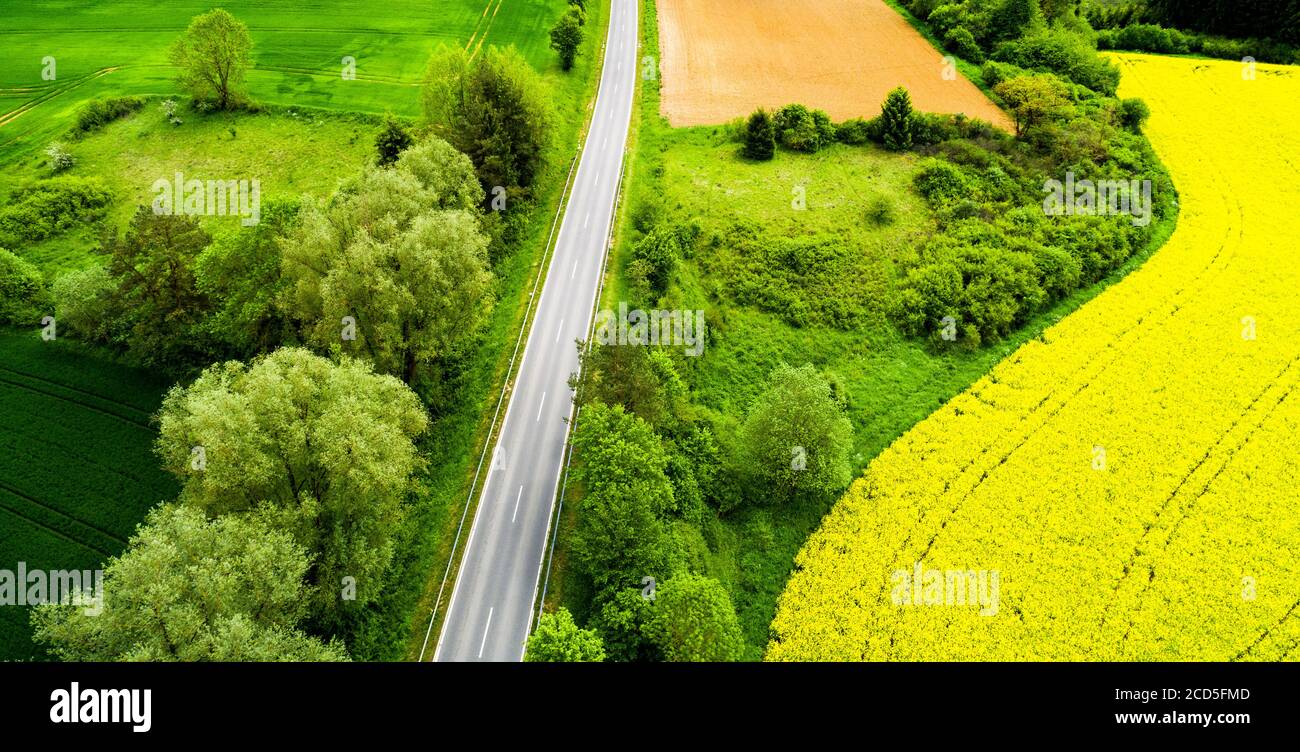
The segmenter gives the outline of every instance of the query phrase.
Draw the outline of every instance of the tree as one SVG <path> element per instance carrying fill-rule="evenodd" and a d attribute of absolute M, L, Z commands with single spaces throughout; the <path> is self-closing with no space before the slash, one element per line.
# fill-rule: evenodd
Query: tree
<path fill-rule="evenodd" d="M 384 125 L 376 137 L 376 163 L 380 166 L 387 166 L 395 163 L 402 153 L 414 143 L 414 139 L 406 129 L 396 118 L 390 114 L 385 117 Z"/>
<path fill-rule="evenodd" d="M 790 498 L 800 493 L 830 493 L 843 488 L 849 481 L 852 471 L 848 457 L 852 439 L 852 425 L 833 396 L 828 382 L 811 364 L 796 368 L 781 364 L 772 374 L 766 390 L 754 401 L 740 430 L 739 443 L 744 467 L 759 488 Z"/>
<path fill-rule="evenodd" d="M 1003 81 L 994 87 L 994 93 L 1003 100 L 1010 109 L 1015 123 L 1017 136 L 1021 136 L 1030 128 L 1068 111 L 1071 105 L 1066 85 L 1052 74 L 1021 76 Z"/>
<path fill-rule="evenodd" d="M 97 265 L 65 273 L 56 279 L 51 290 L 54 302 L 55 316 L 60 330 L 72 330 L 88 341 L 110 341 L 115 338 L 114 325 L 116 318 L 112 313 L 113 301 L 116 294 L 116 285 L 105 267 Z"/>
<path fill-rule="evenodd" d="M 606 656 L 599 634 L 591 630 L 579 628 L 566 608 L 562 607 L 557 612 L 544 614 L 539 618 L 537 626 L 528 640 L 525 658 L 526 662 L 602 662 Z"/>
<path fill-rule="evenodd" d="M 725 589 L 716 580 L 692 574 L 678 574 L 659 587 L 645 629 L 646 636 L 659 647 L 665 660 L 672 662 L 727 662 L 741 660 L 744 649 L 744 640 L 733 605 Z"/>
<path fill-rule="evenodd" d="M 1002 41 L 1018 39 L 1030 31 L 1043 25 L 1043 14 L 1038 0 L 1004 0 L 994 9 L 990 20 L 990 32 L 994 41 Z"/>
<path fill-rule="evenodd" d="M 761 161 L 771 160 L 775 155 L 776 140 L 775 131 L 771 115 L 764 108 L 759 108 L 749 117 L 746 127 L 743 153 L 746 158 Z"/>
<path fill-rule="evenodd" d="M 195 261 L 212 239 L 195 217 L 178 214 L 159 214 L 142 205 L 133 216 L 124 237 L 110 239 L 105 245 L 110 257 L 109 272 L 116 284 L 111 315 L 120 319 L 128 348 L 134 357 L 145 364 L 174 371 L 186 368 L 204 359 L 205 346 L 196 338 L 196 330 L 209 308 L 209 302 L 197 286 L 194 271 Z"/>
<path fill-rule="evenodd" d="M 35 266 L 5 249 L 0 247 L 0 324 L 14 324 L 25 325 L 36 324 L 43 316 L 51 313 L 51 299 L 40 272 Z"/>
<path fill-rule="evenodd" d="M 398 161 L 398 169 L 412 176 L 429 195 L 432 202 L 431 208 L 442 210 L 462 210 L 474 213 L 483 201 L 484 195 L 477 181 L 473 165 L 468 157 L 440 138 L 430 137 L 406 150 Z"/>
<path fill-rule="evenodd" d="M 49 645 L 56 656 L 68 661 L 347 661 L 343 646 L 336 642 L 326 644 L 298 630 L 305 612 L 304 575 L 310 563 L 306 554 L 290 535 L 253 518 L 235 517 L 208 520 L 200 510 L 168 504 L 152 512 L 133 537 L 127 550 L 105 567 L 101 604 L 88 601 L 41 605 L 32 614 L 36 640 Z"/>
<path fill-rule="evenodd" d="M 578 50 L 583 40 L 583 10 L 576 6 L 570 6 L 566 13 L 562 16 L 550 30 L 550 46 L 559 55 L 561 67 L 564 71 L 572 70 Z"/>
<path fill-rule="evenodd" d="M 463 185 L 445 184 L 432 174 L 413 175 L 404 165 L 430 166 L 423 153 L 395 170 L 368 169 L 343 185 L 326 204 L 306 203 L 296 229 L 283 242 L 283 273 L 288 283 L 287 304 L 291 314 L 303 327 L 305 339 L 320 350 L 365 354 L 380 372 L 396 375 L 412 385 L 435 359 L 452 356 L 470 342 L 489 312 L 494 279 L 487 266 L 487 241 L 474 214 L 463 207 L 465 197 L 477 195 L 472 181 Z"/>
<path fill-rule="evenodd" d="M 620 406 L 629 413 L 634 414 L 655 427 L 670 421 L 675 413 L 677 400 L 685 393 L 685 387 L 669 355 L 662 350 L 643 347 L 593 344 L 590 348 L 579 342 L 580 371 L 571 376 L 570 386 L 574 391 L 574 404 L 580 408 L 595 403 Z"/>
<path fill-rule="evenodd" d="M 297 199 L 272 198 L 263 203 L 259 223 L 220 238 L 198 256 L 194 270 L 197 288 L 211 303 L 213 310 L 201 326 L 227 357 L 248 358 L 271 351 L 288 338 L 291 326 L 280 304 L 285 286 L 281 273 L 281 239 L 296 227 L 300 205 Z"/>
<path fill-rule="evenodd" d="M 412 488 L 412 475 L 421 464 L 413 440 L 427 429 L 428 419 L 416 396 L 396 378 L 374 374 L 365 363 L 347 357 L 337 364 L 298 348 L 285 348 L 246 364 L 232 361 L 207 368 L 189 387 L 174 386 L 164 400 L 159 416 L 158 452 L 166 469 L 182 480 L 181 502 L 214 516 L 251 514 L 291 534 L 310 556 L 310 612 L 318 625 L 336 628 L 346 614 L 375 599 L 392 554 L 403 500 Z"/>
<path fill-rule="evenodd" d="M 881 131 L 884 144 L 890 150 L 903 151 L 911 148 L 913 143 L 913 109 L 909 93 L 902 86 L 890 91 L 882 107 L 881 122 Z"/>
<path fill-rule="evenodd" d="M 497 187 L 519 197 L 525 197 L 542 168 L 550 138 L 549 94 L 541 79 L 516 50 L 490 47 L 487 52 L 471 60 L 463 50 L 442 48 L 434 53 L 428 65 L 423 101 L 426 118 L 438 135 L 470 157 L 485 193 L 494 197 Z"/>
<path fill-rule="evenodd" d="M 242 101 L 245 95 L 243 87 L 245 76 L 250 64 L 251 39 L 246 26 L 224 10 L 216 9 L 192 19 L 185 34 L 174 43 L 170 51 L 170 59 L 173 65 L 181 69 L 179 81 L 198 100 L 215 99 L 217 108 L 226 109 Z"/>
<path fill-rule="evenodd" d="M 658 437 L 645 422 L 619 408 L 592 402 L 583 409 L 572 437 L 576 462 L 574 473 L 576 482 L 585 490 L 573 543 L 574 559 L 601 589 L 638 584 L 644 576 L 661 576 L 666 562 L 662 516 L 675 507 L 672 485 L 665 473 L 667 458 Z"/>

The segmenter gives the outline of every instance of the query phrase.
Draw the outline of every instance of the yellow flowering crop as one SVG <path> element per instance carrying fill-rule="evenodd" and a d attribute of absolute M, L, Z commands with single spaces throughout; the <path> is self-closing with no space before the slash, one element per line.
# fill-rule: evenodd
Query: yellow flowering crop
<path fill-rule="evenodd" d="M 777 609 L 769 660 L 1279 660 L 1300 658 L 1300 239 L 1300 68 L 1126 54 L 1113 56 L 1124 72 L 1120 96 L 1145 98 L 1153 112 L 1146 131 L 1180 188 L 1181 220 L 1170 241 L 1139 269 L 999 364 L 990 374 L 896 441 L 874 461 L 807 542 Z M 972 587 L 979 572 L 981 602 L 953 598 L 953 571 Z"/>

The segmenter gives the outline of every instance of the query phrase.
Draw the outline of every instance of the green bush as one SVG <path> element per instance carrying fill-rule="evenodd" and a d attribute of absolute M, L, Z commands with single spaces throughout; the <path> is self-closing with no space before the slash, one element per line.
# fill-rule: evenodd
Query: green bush
<path fill-rule="evenodd" d="M 775 153 L 776 139 L 776 133 L 772 117 L 765 109 L 759 108 L 749 118 L 745 127 L 743 152 L 745 157 L 755 160 L 764 161 L 772 159 Z"/>
<path fill-rule="evenodd" d="M 107 341 L 113 338 L 113 317 L 111 313 L 116 284 L 104 266 L 93 266 L 87 268 L 66 273 L 56 278 L 51 291 L 55 312 L 60 328 L 75 332 L 83 338 L 92 341 Z"/>
<path fill-rule="evenodd" d="M 0 324 L 30 325 L 38 323 L 43 316 L 51 313 L 51 300 L 42 276 L 35 266 L 5 249 L 0 247 Z"/>
<path fill-rule="evenodd" d="M 1098 56 L 1088 40 L 1082 36 L 1060 29 L 1052 29 L 1035 33 L 1023 38 L 1002 43 L 993 54 L 995 60 L 1012 64 L 1025 69 L 1051 72 L 1107 96 L 1113 96 L 1118 86 L 1120 75 L 1118 67 Z"/>
<path fill-rule="evenodd" d="M 836 129 L 836 138 L 839 142 L 851 145 L 862 145 L 873 140 L 872 133 L 872 122 L 861 118 L 854 118 L 839 124 Z"/>
<path fill-rule="evenodd" d="M 82 135 L 103 127 L 109 123 L 126 116 L 141 109 L 145 103 L 145 98 L 137 96 L 124 96 L 101 99 L 96 99 L 86 103 L 79 111 L 73 130 L 77 135 Z"/>
<path fill-rule="evenodd" d="M 834 128 L 825 112 L 819 110 L 813 111 L 800 104 L 790 104 L 778 110 L 773 119 L 777 141 L 783 146 L 792 150 L 810 153 L 816 152 L 834 141 Z"/>
<path fill-rule="evenodd" d="M 917 190 L 931 205 L 936 206 L 958 199 L 969 197 L 972 192 L 972 186 L 966 175 L 959 167 L 940 160 L 928 160 L 914 179 L 914 184 Z"/>
<path fill-rule="evenodd" d="M 1120 126 L 1127 130 L 1136 133 L 1140 133 L 1144 124 L 1150 115 L 1150 109 L 1142 99 L 1136 98 L 1128 98 L 1120 101 L 1117 114 Z"/>
<path fill-rule="evenodd" d="M 67 231 L 79 224 L 100 221 L 105 215 L 112 196 L 102 182 L 94 178 L 59 177 L 30 184 L 16 190 L 10 195 L 8 204 L 0 209 L 0 245 L 17 246 L 25 243 L 38 242 Z"/>
<path fill-rule="evenodd" d="M 896 221 L 897 213 L 893 203 L 887 196 L 877 194 L 872 197 L 867 204 L 865 214 L 869 222 L 877 227 L 884 227 L 892 224 Z"/>
<path fill-rule="evenodd" d="M 957 56 L 978 64 L 984 62 L 984 54 L 971 31 L 963 26 L 955 26 L 947 31 L 944 37 L 944 45 L 946 49 L 952 52 Z"/>
<path fill-rule="evenodd" d="M 944 317 L 952 317 L 958 334 L 956 341 L 969 348 L 1004 337 L 1041 305 L 1047 296 L 1038 283 L 1038 269 L 1032 256 L 994 245 L 972 245 L 953 238 L 940 236 L 926 244 L 917 263 L 909 267 L 902 282 L 895 315 L 901 329 L 907 334 L 927 337 L 933 341 L 943 341 Z"/>

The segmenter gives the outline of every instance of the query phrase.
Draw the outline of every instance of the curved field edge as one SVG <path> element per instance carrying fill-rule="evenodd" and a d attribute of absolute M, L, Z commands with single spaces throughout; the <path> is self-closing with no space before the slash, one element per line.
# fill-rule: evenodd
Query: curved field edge
<path fill-rule="evenodd" d="M 1300 461 L 1287 447 L 1300 421 L 1300 325 L 1289 312 L 1300 273 L 1291 248 L 1296 237 L 1300 141 L 1300 69 L 1260 65 L 1253 80 L 1235 63 L 1127 54 L 1113 56 L 1123 69 L 1122 96 L 1143 96 L 1153 108 L 1148 135 L 1180 186 L 1181 219 L 1173 238 L 1145 266 L 1024 346 L 964 393 L 902 437 L 872 463 L 801 550 L 771 627 L 768 660 L 1049 660 L 1274 659 L 1292 657 L 1300 636 L 1298 620 L 1300 523 L 1292 513 Z M 994 607 L 958 602 L 948 572 L 998 575 Z M 919 566 L 941 583 L 913 598 L 898 589 Z"/>

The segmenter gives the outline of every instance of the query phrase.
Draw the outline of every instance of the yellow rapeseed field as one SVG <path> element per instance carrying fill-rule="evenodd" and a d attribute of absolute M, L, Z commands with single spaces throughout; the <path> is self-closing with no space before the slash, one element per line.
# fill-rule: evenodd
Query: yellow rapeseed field
<path fill-rule="evenodd" d="M 766 657 L 778 660 L 1279 660 L 1300 658 L 1300 231 L 1300 68 L 1259 65 L 1252 73 L 1238 63 L 1125 54 L 1113 56 L 1124 72 L 1120 96 L 1144 98 L 1154 111 L 1146 131 L 1178 184 L 1182 211 L 1175 235 L 1141 268 L 1021 349 L 879 456 L 807 542 L 778 608 Z"/>

